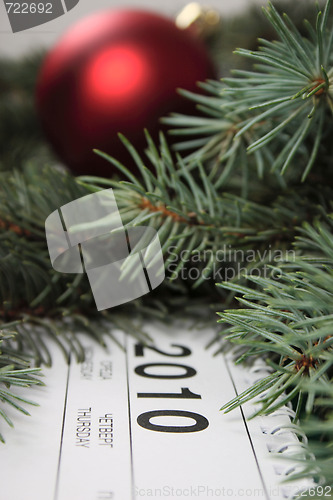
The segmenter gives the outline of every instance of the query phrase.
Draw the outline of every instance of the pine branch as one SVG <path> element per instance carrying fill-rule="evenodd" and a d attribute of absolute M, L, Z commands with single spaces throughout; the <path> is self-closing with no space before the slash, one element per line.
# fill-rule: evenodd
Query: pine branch
<path fill-rule="evenodd" d="M 332 122 L 332 88 L 331 81 L 333 70 L 331 57 L 333 40 L 328 24 L 330 3 L 328 0 L 324 12 L 318 12 L 315 32 L 311 31 L 312 36 L 304 39 L 286 14 L 283 19 L 271 3 L 264 12 L 281 40 L 274 43 L 260 38 L 261 46 L 258 51 L 239 49 L 235 52 L 257 62 L 256 71 L 236 70 L 234 78 L 225 78 L 222 84 L 206 84 L 202 87 L 214 96 L 198 96 L 184 92 L 186 96 L 198 103 L 198 107 L 207 117 L 198 118 L 177 115 L 164 119 L 164 123 L 176 128 L 171 133 L 185 135 L 200 135 L 193 141 L 180 143 L 177 148 L 181 150 L 195 148 L 196 152 L 186 158 L 190 162 L 197 153 L 205 160 L 214 159 L 213 169 L 218 164 L 223 166 L 223 175 L 228 176 L 237 169 L 246 149 L 249 158 L 243 161 L 255 164 L 259 177 L 263 176 L 265 165 L 269 165 L 272 171 L 281 171 L 283 175 L 290 166 L 297 172 L 296 163 L 302 160 L 302 180 L 304 181 L 316 161 L 323 140 L 331 134 Z"/>
<path fill-rule="evenodd" d="M 38 377 L 40 369 L 36 368 L 32 368 L 28 355 L 23 356 L 13 347 L 13 343 L 16 333 L 8 330 L 1 330 L 0 333 L 0 401 L 4 404 L 0 410 L 0 416 L 9 426 L 13 427 L 13 423 L 7 414 L 5 408 L 6 404 L 27 415 L 29 415 L 28 411 L 20 404 L 36 404 L 31 401 L 16 394 L 12 387 L 23 387 L 28 388 L 35 385 L 43 385 L 42 380 Z M 3 436 L 0 432 L 0 441 L 4 442 Z M 14 323 L 11 327 L 17 326 Z"/>
<path fill-rule="evenodd" d="M 315 405 L 316 391 L 332 383 L 333 343 L 331 327 L 333 304 L 333 259 L 333 234 L 322 222 L 314 228 L 306 224 L 302 230 L 303 236 L 298 240 L 303 246 L 306 241 L 310 247 L 321 249 L 321 256 L 312 255 L 311 260 L 299 258 L 294 261 L 288 262 L 272 269 L 273 276 L 269 278 L 248 278 L 257 286 L 253 289 L 228 283 L 222 285 L 242 295 L 238 300 L 243 307 L 239 309 L 220 313 L 221 321 L 230 325 L 224 332 L 225 337 L 247 348 L 240 359 L 261 355 L 265 356 L 273 371 L 268 377 L 253 386 L 223 407 L 229 411 L 246 401 L 261 395 L 261 407 L 256 414 L 269 413 L 291 401 L 297 406 L 296 420 L 302 410 L 309 414 L 313 412 Z"/>
<path fill-rule="evenodd" d="M 45 231 L 44 227 L 46 218 L 51 212 L 66 203 L 83 195 L 84 191 L 71 176 L 65 174 L 55 169 L 47 168 L 40 169 L 38 165 L 26 168 L 22 174 L 17 171 L 1 174 L 0 200 L 0 234 L 2 242 L 0 249 L 0 291 L 3 317 L 13 318 L 13 311 L 23 310 L 29 307 L 30 311 L 37 311 L 52 307 L 55 303 L 59 305 L 70 304 L 71 294 L 63 294 L 69 290 L 78 293 L 79 285 L 83 286 L 81 296 L 88 287 L 74 275 L 56 275 L 51 269 L 45 237 Z M 85 299 L 88 304 L 90 299 Z"/>
<path fill-rule="evenodd" d="M 127 226 L 144 225 L 151 226 L 158 230 L 169 280 L 174 280 L 182 275 L 186 275 L 186 269 L 191 268 L 197 277 L 193 284 L 197 288 L 214 277 L 216 281 L 221 281 L 232 264 L 255 268 L 261 267 L 273 262 L 272 257 L 280 257 L 290 249 L 295 233 L 295 225 L 323 216 L 322 210 L 324 206 L 319 207 L 320 196 L 317 191 L 308 186 L 301 188 L 298 194 L 285 190 L 277 191 L 275 198 L 270 194 L 270 202 L 263 194 L 260 203 L 251 201 L 224 191 L 212 182 L 211 176 L 199 161 L 186 167 L 180 155 L 175 162 L 162 135 L 160 151 L 158 150 L 147 133 L 148 148 L 146 152 L 148 163 L 143 160 L 125 138 L 121 138 L 135 161 L 141 176 L 137 178 L 116 160 L 103 153 L 97 153 L 118 168 L 130 180 L 119 182 L 92 177 L 82 177 L 77 180 L 88 190 L 93 191 L 107 187 L 113 187 L 123 222 Z M 329 199 L 331 190 L 327 187 L 324 191 Z M 246 259 L 246 252 L 252 252 L 253 258 Z M 238 249 L 240 260 L 235 258 Z"/>

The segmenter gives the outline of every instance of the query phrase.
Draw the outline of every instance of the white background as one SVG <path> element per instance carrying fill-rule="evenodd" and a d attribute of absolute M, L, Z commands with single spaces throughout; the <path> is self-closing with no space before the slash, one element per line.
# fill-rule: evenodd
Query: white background
<path fill-rule="evenodd" d="M 78 20 L 90 13 L 105 9 L 119 7 L 128 7 L 145 8 L 163 13 L 172 16 L 179 12 L 191 0 L 82 0 L 68 13 L 48 23 L 35 28 L 18 33 L 13 34 L 7 17 L 3 0 L 0 0 L 0 56 L 6 55 L 17 56 L 24 54 L 28 54 L 33 49 L 49 46 L 55 43 L 62 33 Z M 201 4 L 217 8 L 223 17 L 236 13 L 252 4 L 266 4 L 266 0 L 202 0 Z"/>

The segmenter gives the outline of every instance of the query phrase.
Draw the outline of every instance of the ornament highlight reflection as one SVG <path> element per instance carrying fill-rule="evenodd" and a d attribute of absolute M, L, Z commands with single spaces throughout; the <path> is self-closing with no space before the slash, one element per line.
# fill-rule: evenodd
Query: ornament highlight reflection
<path fill-rule="evenodd" d="M 123 45 L 110 47 L 101 52 L 88 66 L 83 79 L 86 94 L 89 99 L 89 93 L 92 100 L 104 103 L 107 99 L 124 96 L 138 91 L 140 88 L 144 89 L 146 82 L 147 74 L 149 74 L 149 69 L 144 59 L 140 54 L 135 47 Z"/>

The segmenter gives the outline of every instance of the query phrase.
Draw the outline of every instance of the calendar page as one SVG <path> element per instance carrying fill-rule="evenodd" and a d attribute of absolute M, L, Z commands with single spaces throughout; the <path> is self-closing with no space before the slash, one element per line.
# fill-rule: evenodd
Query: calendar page
<path fill-rule="evenodd" d="M 194 330 L 182 325 L 169 326 L 153 324 L 146 327 L 152 341 L 144 345 L 122 332 L 116 332 L 119 345 L 107 338 L 107 350 L 82 335 L 85 352 L 85 363 L 79 364 L 72 358 L 67 365 L 61 353 L 53 346 L 53 367 L 45 370 L 45 386 L 31 389 L 31 398 L 41 406 L 29 408 L 32 417 L 14 415 L 15 429 L 6 429 L 6 444 L 0 447 L 1 499 L 6 500 L 116 500 L 209 498 L 291 498 L 294 492 L 304 488 L 306 484 L 281 485 L 281 480 L 291 467 L 290 462 L 276 459 L 274 452 L 298 443 L 296 436 L 282 427 L 290 422 L 286 411 L 246 421 L 253 409 L 249 404 L 226 415 L 218 409 L 257 379 L 266 375 L 264 366 L 252 370 L 234 365 L 230 357 L 214 354 L 216 347 L 205 348 L 215 333 L 210 329 Z"/>

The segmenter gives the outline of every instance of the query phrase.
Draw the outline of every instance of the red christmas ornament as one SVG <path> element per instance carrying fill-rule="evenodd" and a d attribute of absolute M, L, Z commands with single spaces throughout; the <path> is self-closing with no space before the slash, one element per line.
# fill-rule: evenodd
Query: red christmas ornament
<path fill-rule="evenodd" d="M 95 147 L 127 163 L 126 151 L 117 136 L 118 132 L 123 133 L 137 149 L 142 151 L 146 145 L 142 129 L 146 128 L 154 135 L 159 128 L 159 118 L 172 111 L 188 112 L 190 104 L 176 93 L 177 88 L 197 91 L 196 82 L 215 76 L 213 67 L 205 48 L 200 41 L 187 31 L 178 29 L 172 20 L 156 14 L 134 10 L 112 10 L 93 15 L 74 26 L 48 54 L 42 66 L 37 85 L 37 105 L 45 133 L 61 160 L 76 173 L 108 176 L 112 173 L 111 166 L 92 152 Z"/>

